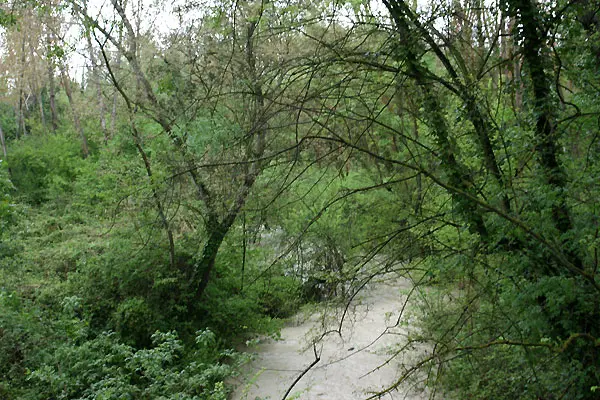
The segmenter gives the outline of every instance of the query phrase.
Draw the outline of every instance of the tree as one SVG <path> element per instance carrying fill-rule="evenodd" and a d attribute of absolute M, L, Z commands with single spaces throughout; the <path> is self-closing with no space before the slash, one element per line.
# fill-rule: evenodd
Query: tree
<path fill-rule="evenodd" d="M 109 30 L 87 14 L 85 8 L 76 3 L 72 4 L 99 37 L 106 39 L 128 63 L 135 78 L 132 86 L 120 81 L 102 40 L 97 39 L 103 53 L 104 62 L 114 84 L 128 106 L 134 136 L 143 141 L 141 132 L 135 133 L 136 114 L 138 109 L 160 126 L 162 134 L 166 135 L 184 168 L 183 172 L 174 169 L 173 173 L 179 180 L 187 175 L 189 184 L 194 189 L 195 197 L 202 205 L 198 216 L 202 218 L 205 237 L 200 257 L 190 278 L 196 300 L 201 298 L 209 282 L 221 244 L 242 209 L 265 162 L 263 158 L 268 141 L 269 121 L 278 115 L 277 105 L 268 95 L 278 95 L 277 76 L 282 71 L 268 71 L 269 64 L 263 52 L 265 47 L 257 41 L 265 28 L 265 5 L 250 3 L 239 4 L 230 15 L 225 5 L 219 5 L 207 15 L 201 26 L 192 25 L 185 28 L 192 32 L 197 29 L 206 36 L 197 44 L 184 37 L 185 48 L 175 44 L 165 52 L 148 45 L 135 27 L 123 3 L 112 1 L 116 16 L 125 29 L 122 41 Z M 146 51 L 153 53 L 158 63 L 143 57 Z M 173 36 L 172 41 L 181 41 L 181 36 Z M 267 78 L 272 86 L 264 86 Z M 162 75 L 154 76 L 155 71 L 160 71 Z M 209 130 L 210 134 L 202 132 L 202 128 Z M 217 149 L 223 152 L 222 156 L 216 153 Z M 165 219 L 160 217 L 166 230 Z M 175 253 L 173 243 L 170 252 Z M 241 91 L 235 85 L 242 85 Z"/>
<path fill-rule="evenodd" d="M 61 76 L 64 89 L 68 99 L 74 123 L 75 128 L 81 140 L 82 155 L 86 159 L 89 155 L 89 149 L 88 144 L 87 137 L 84 132 L 81 123 L 79 113 L 76 106 L 73 96 L 70 79 L 67 68 L 61 61 L 60 68 Z"/>
<path fill-rule="evenodd" d="M 565 165 L 584 161 L 572 154 L 566 154 L 559 143 L 574 132 L 566 122 L 576 119 L 585 124 L 594 113 L 584 115 L 578 105 L 563 96 L 563 72 L 568 71 L 558 38 L 548 34 L 559 29 L 571 6 L 557 6 L 549 12 L 534 2 L 509 2 L 500 22 L 486 37 L 482 28 L 475 35 L 467 17 L 449 18 L 453 26 L 440 28 L 437 21 L 450 15 L 436 14 L 436 9 L 417 11 L 404 1 L 384 1 L 392 24 L 382 18 L 348 28 L 343 41 L 315 39 L 315 45 L 331 51 L 331 59 L 312 59 L 313 65 L 330 69 L 332 62 L 343 67 L 348 77 L 358 75 L 351 67 L 365 70 L 360 93 L 345 78 L 331 119 L 321 124 L 322 134 L 317 138 L 342 144 L 381 163 L 394 166 L 393 171 L 412 170 L 440 189 L 425 198 L 425 214 L 412 216 L 423 222 L 434 212 L 442 214 L 425 235 L 434 245 L 434 250 L 448 260 L 428 269 L 428 274 L 457 282 L 467 289 L 460 306 L 448 312 L 436 311 L 425 335 L 416 337 L 415 341 L 431 341 L 436 353 L 419 364 L 461 368 L 465 366 L 453 358 L 474 360 L 483 372 L 473 374 L 478 377 L 497 367 L 480 359 L 479 354 L 490 354 L 518 366 L 526 362 L 535 382 L 531 396 L 543 396 L 554 391 L 559 369 L 544 375 L 537 355 L 547 362 L 557 355 L 573 365 L 574 379 L 562 382 L 572 396 L 593 397 L 589 390 L 599 373 L 595 367 L 597 329 L 588 323 L 598 318 L 595 298 L 600 288 L 596 275 L 595 246 L 581 248 L 583 236 L 593 228 L 580 220 L 576 229 L 571 205 L 577 197 L 576 169 L 566 172 Z M 523 78 L 523 105 L 512 108 L 521 101 L 506 95 L 499 83 L 512 77 L 496 76 L 497 66 L 514 64 L 515 60 L 497 48 L 502 28 L 511 17 L 514 21 L 513 41 L 527 73 Z M 368 121 L 373 128 L 396 135 L 403 147 L 398 153 L 353 139 L 355 132 L 335 129 L 331 120 Z M 403 127 L 406 116 L 391 120 L 385 115 L 397 107 L 409 93 L 417 103 L 418 134 L 408 138 Z M 364 93 L 374 93 L 379 100 L 365 110 L 340 106 L 344 98 L 365 98 Z M 488 12 L 478 4 L 458 7 L 458 15 L 464 12 L 482 16 Z M 484 397 L 499 397 L 497 382 L 478 382 L 490 391 Z M 507 305 L 502 301 L 515 295 L 523 301 Z M 316 121 L 323 116 L 306 108 L 306 114 Z M 380 34 L 384 39 L 357 41 L 361 34 L 372 39 Z M 590 204 L 579 216 L 588 215 L 595 207 Z M 411 367 L 397 384 L 418 369 Z M 407 92 L 407 82 L 411 82 L 416 91 Z M 489 309 L 494 309 L 493 319 L 485 316 Z M 558 72 L 551 78 L 552 64 Z M 321 96 L 323 103 L 330 102 L 326 95 Z M 527 326 L 524 331 L 513 321 Z M 332 81 L 339 71 L 330 73 Z M 460 396 L 470 395 L 467 388 Z M 448 314 L 447 324 L 440 322 Z M 507 352 L 496 346 L 508 346 Z M 506 266 L 502 260 L 515 262 Z M 422 163 L 429 158 L 434 164 Z"/>

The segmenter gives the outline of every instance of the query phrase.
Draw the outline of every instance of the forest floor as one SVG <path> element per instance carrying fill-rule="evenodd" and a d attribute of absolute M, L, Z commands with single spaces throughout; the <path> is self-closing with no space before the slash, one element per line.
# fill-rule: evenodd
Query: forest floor
<path fill-rule="evenodd" d="M 410 307 L 403 307 L 413 284 L 408 279 L 387 277 L 365 288 L 352 302 L 342 328 L 342 335 L 336 332 L 323 336 L 323 332 L 339 328 L 341 309 L 323 306 L 308 315 L 302 313 L 291 319 L 287 326 L 282 330 L 280 340 L 265 339 L 257 345 L 242 350 L 255 353 L 254 360 L 246 367 L 238 382 L 232 400 L 281 399 L 297 377 L 315 361 L 315 353 L 321 358 L 294 386 L 287 399 L 320 399 L 341 400 L 364 399 L 392 385 L 404 371 L 404 365 L 409 365 L 420 355 L 428 350 L 424 347 L 406 350 L 392 358 L 393 351 L 404 343 L 407 332 L 406 324 L 397 324 L 400 314 L 403 322 L 410 321 Z M 384 399 L 399 399 L 416 400 L 427 399 L 428 395 L 414 386 L 407 386 L 380 397 Z M 322 338 L 314 346 L 315 338 Z"/>

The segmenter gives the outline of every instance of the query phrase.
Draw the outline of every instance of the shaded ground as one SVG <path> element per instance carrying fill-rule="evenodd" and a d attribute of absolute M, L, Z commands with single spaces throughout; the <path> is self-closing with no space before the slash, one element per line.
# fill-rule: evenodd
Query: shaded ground
<path fill-rule="evenodd" d="M 337 328 L 335 321 L 340 319 L 333 310 L 325 309 L 306 320 L 297 317 L 295 323 L 283 329 L 281 333 L 281 340 L 269 340 L 247 350 L 256 354 L 256 358 L 248 367 L 231 399 L 237 400 L 280 399 L 294 381 L 315 359 L 315 349 L 321 360 L 305 374 L 292 390 L 288 398 L 305 399 L 363 399 L 376 392 L 389 386 L 397 380 L 402 370 L 402 364 L 407 364 L 423 349 L 404 352 L 390 361 L 390 353 L 404 338 L 405 328 L 394 327 L 412 284 L 406 280 L 396 280 L 391 284 L 388 278 L 385 283 L 376 283 L 362 293 L 362 297 L 355 299 L 352 309 L 344 323 L 341 336 L 337 333 L 330 333 L 315 346 L 311 344 L 315 337 L 320 337 L 324 331 Z M 383 396 L 382 399 L 401 399 L 418 400 L 428 398 L 425 394 L 408 388 Z"/>

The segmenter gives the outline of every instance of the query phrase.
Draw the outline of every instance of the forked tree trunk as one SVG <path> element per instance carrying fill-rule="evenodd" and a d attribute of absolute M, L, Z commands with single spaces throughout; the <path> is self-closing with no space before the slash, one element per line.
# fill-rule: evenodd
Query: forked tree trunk
<path fill-rule="evenodd" d="M 467 171 L 465 166 L 459 163 L 450 140 L 450 131 L 438 96 L 433 89 L 431 81 L 427 79 L 428 74 L 419 62 L 419 58 L 415 43 L 406 42 L 400 44 L 403 52 L 402 56 L 409 74 L 415 81 L 420 90 L 423 102 L 424 116 L 438 144 L 440 160 L 447 175 L 449 184 L 460 191 L 477 197 L 473 190 L 474 185 L 469 180 Z M 466 220 L 470 231 L 479 235 L 486 242 L 489 235 L 482 215 L 476 203 L 458 193 L 452 193 L 459 212 Z M 384 1 L 394 21 L 400 40 L 414 37 L 408 21 L 410 11 L 403 1 Z"/>
<path fill-rule="evenodd" d="M 210 280 L 211 273 L 214 268 L 219 249 L 224 239 L 245 203 L 252 187 L 261 169 L 260 157 L 264 154 L 265 146 L 266 126 L 263 117 L 265 101 L 262 87 L 258 79 L 256 68 L 256 57 L 254 50 L 255 33 L 257 26 L 257 21 L 248 22 L 245 50 L 248 76 L 252 84 L 254 106 L 252 110 L 251 129 L 254 133 L 254 137 L 249 145 L 249 156 L 255 159 L 245 170 L 243 183 L 235 197 L 234 203 L 220 222 L 213 211 L 206 225 L 209 237 L 204 247 L 198 271 L 202 274 L 196 290 L 196 299 L 201 298 Z"/>
<path fill-rule="evenodd" d="M 203 249 L 202 255 L 190 284 L 195 290 L 195 300 L 200 299 L 208 284 L 221 245 L 225 237 L 245 203 L 250 191 L 260 172 L 262 164 L 260 160 L 265 150 L 266 123 L 262 120 L 264 112 L 264 96 L 258 80 L 255 65 L 255 56 L 253 50 L 254 32 L 256 28 L 256 22 L 249 22 L 246 49 L 246 54 L 248 65 L 249 80 L 253 83 L 254 101 L 253 117 L 248 128 L 251 135 L 251 144 L 249 144 L 248 161 L 237 192 L 232 197 L 232 204 L 223 213 L 198 173 L 195 160 L 187 148 L 184 140 L 173 133 L 171 117 L 163 111 L 153 91 L 152 86 L 141 66 L 136 41 L 137 35 L 126 13 L 122 3 L 117 0 L 110 0 L 121 21 L 127 37 L 126 43 L 121 43 L 121 33 L 118 40 L 106 29 L 94 22 L 94 27 L 104 34 L 128 62 L 137 80 L 138 91 L 142 96 L 136 100 L 145 101 L 154 112 L 153 117 L 171 139 L 183 158 L 189 174 L 196 188 L 198 199 L 204 203 L 207 209 L 206 228 L 208 239 Z M 131 107 L 132 102 L 115 77 L 105 51 L 102 55 L 114 85 L 128 106 Z M 80 6 L 75 8 L 88 20 L 93 21 Z M 116 120 L 115 103 L 113 103 L 112 124 Z"/>

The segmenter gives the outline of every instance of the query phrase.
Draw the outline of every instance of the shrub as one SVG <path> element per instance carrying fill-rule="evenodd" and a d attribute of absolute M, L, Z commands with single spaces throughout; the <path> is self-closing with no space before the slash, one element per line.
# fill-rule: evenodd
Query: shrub
<path fill-rule="evenodd" d="M 82 162 L 78 144 L 68 137 L 57 135 L 50 135 L 46 136 L 29 136 L 13 143 L 11 147 L 10 167 L 12 172 L 12 180 L 20 195 L 32 204 L 40 204 L 51 198 L 55 198 L 69 192 L 78 170 Z"/>

